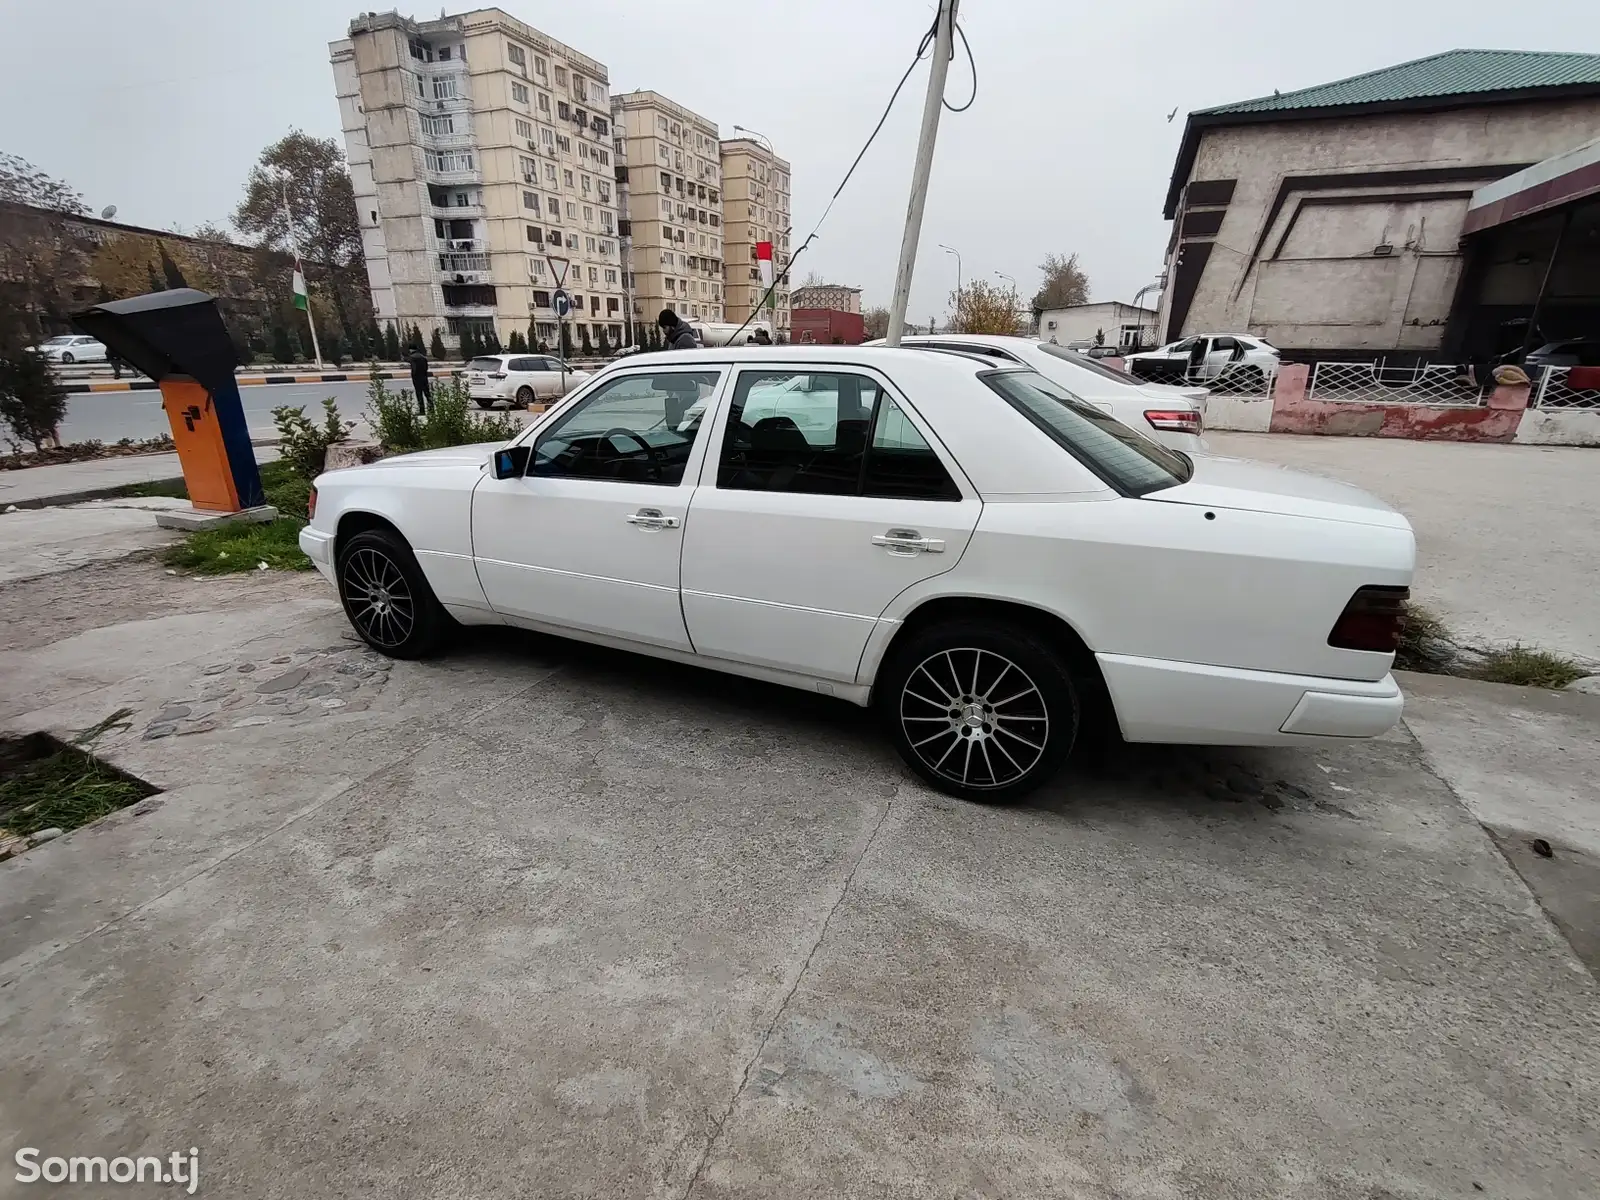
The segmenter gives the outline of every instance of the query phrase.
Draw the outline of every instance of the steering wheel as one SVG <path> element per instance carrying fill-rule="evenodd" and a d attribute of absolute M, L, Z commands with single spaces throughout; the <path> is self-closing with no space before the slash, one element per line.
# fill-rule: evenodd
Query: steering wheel
<path fill-rule="evenodd" d="M 623 427 L 612 427 L 601 436 L 600 445 L 611 449 L 611 439 L 615 436 L 621 436 L 631 440 L 643 449 L 648 460 L 649 467 L 658 481 L 662 476 L 663 462 L 658 452 L 649 442 L 633 431 Z M 619 461 L 628 456 L 623 454 L 618 454 L 603 461 Z"/>

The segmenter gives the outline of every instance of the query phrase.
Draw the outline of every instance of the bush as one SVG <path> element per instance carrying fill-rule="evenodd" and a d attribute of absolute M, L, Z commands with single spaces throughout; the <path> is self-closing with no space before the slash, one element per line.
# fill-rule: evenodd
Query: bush
<path fill-rule="evenodd" d="M 30 350 L 18 348 L 0 355 L 0 416 L 12 432 L 19 450 L 21 442 L 28 442 L 38 452 L 46 440 L 54 440 L 56 431 L 66 412 L 66 396 L 43 357 Z"/>
<path fill-rule="evenodd" d="M 386 453 L 401 453 L 469 444 L 508 441 L 521 430 L 521 423 L 509 413 L 493 414 L 476 412 L 465 384 L 459 379 L 433 380 L 431 409 L 426 418 L 417 412 L 410 395 L 389 389 L 374 366 L 374 374 L 369 385 L 368 419 L 376 439 Z"/>
<path fill-rule="evenodd" d="M 435 361 L 443 361 L 446 356 L 446 352 L 440 330 L 435 326 L 429 344 L 429 357 Z"/>
<path fill-rule="evenodd" d="M 336 400 L 330 397 L 323 401 L 324 416 L 321 425 L 315 425 L 307 418 L 303 407 L 280 406 L 271 410 L 279 436 L 279 449 L 282 460 L 288 463 L 299 476 L 308 481 L 314 479 L 322 470 L 328 446 L 345 440 L 354 426 L 353 422 L 343 421 L 338 411 Z"/>
<path fill-rule="evenodd" d="M 397 362 L 401 357 L 400 342 L 398 333 L 395 325 L 392 321 L 387 324 L 383 337 L 383 353 L 386 361 Z"/>
<path fill-rule="evenodd" d="M 510 334 L 505 345 L 506 353 L 526 353 L 527 347 L 522 332 L 514 329 Z"/>
<path fill-rule="evenodd" d="M 367 418 L 375 439 L 387 452 L 396 453 L 422 448 L 421 430 L 422 416 L 417 412 L 414 398 L 407 393 L 397 392 L 388 387 L 377 362 L 370 365 Z"/>

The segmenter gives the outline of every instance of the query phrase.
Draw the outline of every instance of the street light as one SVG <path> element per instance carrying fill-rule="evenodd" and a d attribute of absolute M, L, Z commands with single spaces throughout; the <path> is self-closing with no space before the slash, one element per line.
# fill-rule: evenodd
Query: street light
<path fill-rule="evenodd" d="M 956 291 L 956 318 L 959 322 L 959 306 L 961 301 L 962 287 L 962 273 L 961 256 L 958 250 L 946 244 L 938 244 L 941 249 L 954 255 L 957 259 L 958 285 Z M 958 329 L 951 332 L 960 332 Z"/>
<path fill-rule="evenodd" d="M 1004 272 L 998 270 L 993 273 L 998 277 L 1008 280 L 1011 286 L 1011 300 L 1010 307 L 1012 315 L 1012 319 L 1015 323 L 1018 305 L 1017 304 L 1017 282 L 1015 278 Z"/>
<path fill-rule="evenodd" d="M 759 132 L 737 124 L 732 127 L 735 132 L 752 135 L 765 143 L 765 148 L 776 158 L 776 152 L 769 138 Z"/>

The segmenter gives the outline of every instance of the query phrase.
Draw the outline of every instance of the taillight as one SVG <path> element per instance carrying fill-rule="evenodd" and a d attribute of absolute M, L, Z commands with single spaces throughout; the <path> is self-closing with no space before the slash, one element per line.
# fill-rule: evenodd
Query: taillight
<path fill-rule="evenodd" d="M 488 378 L 492 379 L 501 380 L 506 378 L 506 373 L 502 372 L 497 373 L 490 373 Z"/>
<path fill-rule="evenodd" d="M 314 519 L 316 511 L 317 499 L 317 490 L 313 487 L 310 491 L 307 504 L 308 519 Z"/>
<path fill-rule="evenodd" d="M 1180 410 L 1146 410 L 1144 416 L 1151 427 L 1157 430 L 1198 435 L 1202 433 L 1203 421 L 1201 413 L 1193 408 Z"/>
<path fill-rule="evenodd" d="M 1410 593 L 1407 587 L 1369 585 L 1359 588 L 1348 602 L 1328 637 L 1328 645 L 1339 648 L 1392 654 L 1398 647 L 1405 623 L 1405 605 Z"/>

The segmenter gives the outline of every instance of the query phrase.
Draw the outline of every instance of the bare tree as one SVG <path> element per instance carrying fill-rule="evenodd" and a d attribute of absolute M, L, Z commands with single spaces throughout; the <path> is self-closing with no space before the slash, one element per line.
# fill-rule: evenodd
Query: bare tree
<path fill-rule="evenodd" d="M 1066 256 L 1049 253 L 1039 267 L 1044 279 L 1043 285 L 1032 299 L 1031 307 L 1036 312 L 1088 303 L 1090 284 L 1086 274 L 1079 265 L 1077 253 Z"/>
<path fill-rule="evenodd" d="M 865 336 L 870 339 L 886 337 L 890 316 L 889 309 L 880 306 L 867 309 L 863 314 Z"/>
<path fill-rule="evenodd" d="M 20 156 L 0 152 L 0 200 L 81 215 L 89 211 L 81 195 L 71 186 L 48 175 Z"/>

